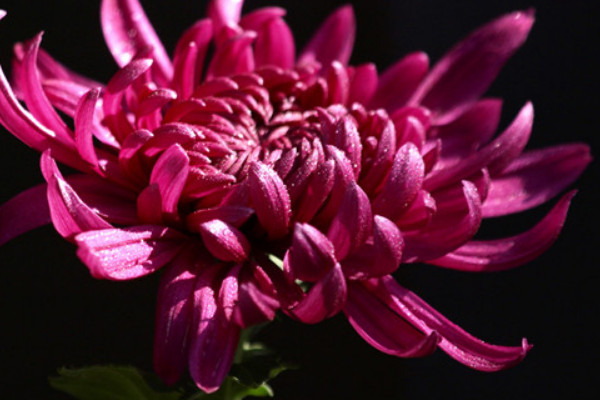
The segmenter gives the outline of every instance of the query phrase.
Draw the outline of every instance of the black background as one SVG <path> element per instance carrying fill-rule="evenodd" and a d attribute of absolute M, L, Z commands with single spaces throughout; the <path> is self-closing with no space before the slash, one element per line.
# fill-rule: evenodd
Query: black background
<path fill-rule="evenodd" d="M 525 335 L 535 346 L 522 364 L 510 370 L 491 374 L 469 370 L 439 351 L 428 358 L 405 360 L 381 354 L 364 343 L 340 316 L 315 326 L 300 325 L 281 317 L 264 332 L 264 337 L 287 357 L 304 368 L 283 374 L 273 382 L 278 399 L 454 399 L 493 399 L 596 398 L 600 357 L 597 344 L 599 307 L 598 238 L 598 167 L 594 162 L 576 185 L 579 189 L 561 237 L 547 253 L 522 268 L 498 274 L 465 274 L 422 265 L 402 266 L 396 277 L 458 324 L 479 337 L 497 344 L 517 345 Z M 379 71 L 407 52 L 423 49 L 436 61 L 450 46 L 473 29 L 503 13 L 532 6 L 537 9 L 537 21 L 527 43 L 508 64 L 488 93 L 505 98 L 504 127 L 529 98 L 537 108 L 530 148 L 570 141 L 587 141 L 597 155 L 599 102 L 597 48 L 600 37 L 598 1 L 530 1 L 428 0 L 353 1 L 358 21 L 357 40 L 352 62 L 376 61 Z M 93 280 L 74 255 L 74 248 L 59 237 L 49 226 L 17 238 L 0 249 L 0 399 L 67 399 L 47 386 L 46 379 L 60 366 L 76 367 L 96 363 L 132 364 L 150 371 L 156 276 L 123 283 Z M 0 24 L 0 63 L 8 74 L 13 43 L 30 38 L 43 28 L 46 32 L 42 46 L 73 69 L 105 83 L 117 69 L 103 42 L 99 24 L 98 2 L 69 1 L 3 0 L 0 6 L 10 13 Z M 0 202 L 43 180 L 38 169 L 39 155 L 2 130 L 0 134 Z M 179 34 L 204 12 L 205 1 L 142 2 L 167 49 L 172 49 Z M 248 1 L 247 8 L 277 3 L 289 9 L 287 20 L 294 31 L 299 49 L 329 12 L 343 2 L 297 1 L 280 2 Z M 527 213 L 484 224 L 483 235 L 513 234 L 531 225 L 549 209 L 547 205 Z"/>

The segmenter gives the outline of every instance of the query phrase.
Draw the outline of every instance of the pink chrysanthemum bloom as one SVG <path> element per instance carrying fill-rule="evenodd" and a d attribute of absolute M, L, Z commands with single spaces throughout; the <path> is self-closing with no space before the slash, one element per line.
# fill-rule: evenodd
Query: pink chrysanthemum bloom
<path fill-rule="evenodd" d="M 546 202 L 575 181 L 591 159 L 585 144 L 568 144 L 523 153 L 532 127 L 533 107 L 528 102 L 509 126 L 496 136 L 502 101 L 482 96 L 508 58 L 523 44 L 533 23 L 532 11 L 517 12 L 500 17 L 466 37 L 430 69 L 425 53 L 411 53 L 379 75 L 374 65 L 348 66 L 355 33 L 355 20 L 351 6 L 339 8 L 323 24 L 298 56 L 283 8 L 262 8 L 241 17 L 242 0 L 214 0 L 206 17 L 185 31 L 170 59 L 137 0 L 103 0 L 100 16 L 107 44 L 120 68 L 106 86 L 71 72 L 40 49 L 41 35 L 15 48 L 12 88 L 0 70 L 0 122 L 17 138 L 42 153 L 41 168 L 47 184 L 22 193 L 0 207 L 0 242 L 52 220 L 57 232 L 78 246 L 78 255 L 97 279 L 131 280 L 163 269 L 157 305 L 154 361 L 156 370 L 167 383 L 175 383 L 187 368 L 198 386 L 208 392 L 216 390 L 228 373 L 242 328 L 271 320 L 278 309 L 304 323 L 315 323 L 343 311 L 356 331 L 370 344 L 385 353 L 403 357 L 424 356 L 438 347 L 463 364 L 479 370 L 496 371 L 520 362 L 530 347 L 525 339 L 516 347 L 492 346 L 466 333 L 396 281 L 391 274 L 403 263 L 423 262 L 464 271 L 495 271 L 522 265 L 547 249 L 560 232 L 573 192 L 564 195 L 538 225 L 516 236 L 492 240 L 472 240 L 483 219 L 516 213 Z M 57 161 L 80 172 L 65 178 L 58 169 Z M 71 128 L 55 110 L 74 118 Z"/>

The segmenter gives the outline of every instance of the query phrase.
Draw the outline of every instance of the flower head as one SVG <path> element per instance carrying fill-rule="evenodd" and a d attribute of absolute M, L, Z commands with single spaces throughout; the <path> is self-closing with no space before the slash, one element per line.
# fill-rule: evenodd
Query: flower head
<path fill-rule="evenodd" d="M 242 328 L 271 320 L 279 309 L 299 322 L 316 323 L 343 311 L 358 334 L 380 351 L 402 357 L 424 356 L 439 347 L 462 364 L 490 372 L 518 364 L 530 347 L 526 340 L 516 347 L 492 346 L 464 332 L 399 283 L 390 275 L 403 263 L 423 262 L 466 271 L 496 271 L 524 264 L 547 249 L 561 230 L 573 192 L 564 195 L 544 219 L 528 231 L 512 237 L 490 240 L 473 240 L 483 219 L 525 211 L 556 196 L 576 179 L 591 159 L 585 144 L 570 144 L 524 152 L 532 128 L 533 106 L 527 102 L 510 125 L 497 135 L 502 102 L 496 98 L 481 98 L 506 61 L 524 43 L 534 19 L 531 10 L 501 16 L 465 38 L 431 68 L 425 53 L 411 53 L 380 74 L 373 64 L 349 65 L 355 32 L 355 17 L 349 5 L 335 10 L 297 56 L 292 32 L 283 19 L 285 11 L 277 7 L 262 8 L 242 16 L 242 0 L 213 0 L 206 17 L 184 32 L 170 58 L 136 0 L 103 0 L 101 18 L 106 42 L 120 69 L 106 85 L 82 77 L 58 63 L 40 48 L 41 35 L 15 47 L 12 88 L 0 69 L 0 123 L 23 142 L 42 153 L 41 168 L 47 184 L 24 192 L 0 207 L 0 243 L 51 220 L 59 234 L 78 245 L 77 253 L 95 278 L 129 280 L 162 270 L 157 305 L 154 358 L 156 371 L 168 383 L 175 383 L 187 368 L 198 386 L 208 392 L 217 390 L 230 368 Z M 64 178 L 56 161 L 80 172 Z M 73 119 L 73 128 L 63 121 L 57 110 Z"/>

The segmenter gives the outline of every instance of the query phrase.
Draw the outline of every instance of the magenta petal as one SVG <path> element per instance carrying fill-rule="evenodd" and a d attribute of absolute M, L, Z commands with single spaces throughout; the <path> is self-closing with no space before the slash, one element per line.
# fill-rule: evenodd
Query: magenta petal
<path fill-rule="evenodd" d="M 75 132 L 75 140 L 78 151 L 82 158 L 93 166 L 98 166 L 98 158 L 94 147 L 92 129 L 93 131 L 93 121 L 97 103 L 100 96 L 100 89 L 92 89 L 85 94 L 80 100 L 76 109 L 74 118 Z"/>
<path fill-rule="evenodd" d="M 223 311 L 227 319 L 231 321 L 232 320 L 232 316 L 238 302 L 239 273 L 242 266 L 239 263 L 230 268 L 225 277 L 222 278 L 221 285 L 218 295 L 218 305 Z"/>
<path fill-rule="evenodd" d="M 29 111 L 44 125 L 53 131 L 63 141 L 67 143 L 72 143 L 72 133 L 51 105 L 44 92 L 37 67 L 37 56 L 39 47 L 41 42 L 42 35 L 40 32 L 32 41 L 27 44 L 25 55 L 23 61 L 23 75 L 20 83 L 24 86 L 20 88 Z"/>
<path fill-rule="evenodd" d="M 48 183 L 47 190 L 47 195 L 50 212 L 55 229 L 65 238 L 70 238 L 74 235 L 83 231 L 109 228 L 113 227 L 96 213 L 97 212 L 83 202 L 79 196 L 61 175 L 54 160 L 50 157 L 49 150 L 43 153 L 41 160 L 41 166 L 44 177 Z"/>
<path fill-rule="evenodd" d="M 152 49 L 151 58 L 155 60 L 153 72 L 159 85 L 165 85 L 172 79 L 173 69 L 170 59 L 138 0 L 103 0 L 101 7 L 101 22 L 105 40 L 117 64 L 122 67 L 131 62 L 134 57 L 147 49 Z"/>
<path fill-rule="evenodd" d="M 189 229 L 194 232 L 199 232 L 199 224 L 215 219 L 221 220 L 237 228 L 243 224 L 254 212 L 253 208 L 231 205 L 233 206 L 222 206 L 211 208 L 202 208 L 190 214 L 186 217 L 186 224 Z"/>
<path fill-rule="evenodd" d="M 207 12 L 214 24 L 216 32 L 219 32 L 224 26 L 235 27 L 240 20 L 241 12 L 244 1 L 242 0 L 212 0 L 209 5 L 208 11 Z"/>
<path fill-rule="evenodd" d="M 171 385 L 177 382 L 185 370 L 187 363 L 189 340 L 189 332 L 192 320 L 193 297 L 192 297 L 196 282 L 196 274 L 190 270 L 197 262 L 197 255 L 189 249 L 180 254 L 166 267 L 161 279 L 157 296 L 157 303 L 155 325 L 154 350 L 154 369 L 167 385 Z"/>
<path fill-rule="evenodd" d="M 483 168 L 487 168 L 492 176 L 500 172 L 516 158 L 520 155 L 528 140 L 531 132 L 533 121 L 533 105 L 528 102 L 521 110 L 509 127 L 498 137 L 477 152 L 455 164 L 441 170 L 434 171 L 428 175 L 423 184 L 424 189 L 432 191 L 443 186 L 453 184 L 474 174 Z"/>
<path fill-rule="evenodd" d="M 402 357 L 421 357 L 432 353 L 436 348 L 440 337 L 434 332 L 422 333 L 393 311 L 360 283 L 351 283 L 348 288 L 348 298 L 344 310 L 349 322 L 357 332 L 365 341 L 378 350 L 391 355 Z"/>
<path fill-rule="evenodd" d="M 472 368 L 483 371 L 497 371 L 511 367 L 519 363 L 531 347 L 524 338 L 521 346 L 510 347 L 493 345 L 484 342 L 472 336 L 451 322 L 412 292 L 399 285 L 392 277 L 388 276 L 380 279 L 369 281 L 369 289 L 372 291 L 396 313 L 408 321 L 424 333 L 428 335 L 436 331 L 441 338 L 439 347 L 454 359 Z"/>
<path fill-rule="evenodd" d="M 287 24 L 281 18 L 274 18 L 257 30 L 258 35 L 254 45 L 254 55 L 257 68 L 258 67 L 270 65 L 288 69 L 292 68 L 295 60 L 295 47 L 293 34 Z"/>
<path fill-rule="evenodd" d="M 482 209 L 483 217 L 494 217 L 513 213 L 529 209 L 545 202 L 563 190 L 574 181 L 583 171 L 591 160 L 590 150 L 588 146 L 583 144 L 566 144 L 532 151 L 524 153 L 510 164 L 501 174 L 494 177 L 491 181 L 488 195 Z"/>
<path fill-rule="evenodd" d="M 255 66 L 254 57 L 251 46 L 256 38 L 256 33 L 248 31 L 231 38 L 219 46 L 217 48 L 214 55 L 209 64 L 206 77 L 207 80 L 211 78 L 247 73 L 253 71 Z"/>
<path fill-rule="evenodd" d="M 424 162 L 418 150 L 415 145 L 411 143 L 407 143 L 398 150 L 394 158 L 389 175 L 386 180 L 381 191 L 376 197 L 373 203 L 373 209 L 374 213 L 384 216 L 392 220 L 396 220 L 409 206 L 421 188 L 424 175 Z"/>
<path fill-rule="evenodd" d="M 354 12 L 351 6 L 342 6 L 336 10 L 325 20 L 304 49 L 299 57 L 298 62 L 299 65 L 316 61 L 320 63 L 324 66 L 328 66 L 331 62 L 336 61 L 346 65 L 350 58 L 354 43 L 356 27 Z"/>
<path fill-rule="evenodd" d="M 417 90 L 410 103 L 423 105 L 434 111 L 437 116 L 438 120 L 451 118 L 482 95 L 493 81 L 504 64 L 525 41 L 534 21 L 533 11 L 517 12 L 503 16 L 480 28 L 456 45 L 436 64 Z"/>
<path fill-rule="evenodd" d="M 363 279 L 382 276 L 390 274 L 396 270 L 400 264 L 404 243 L 401 232 L 395 224 L 391 221 L 377 214 L 374 218 L 373 237 L 372 243 L 367 243 L 355 252 L 344 259 L 342 263 L 342 267 L 345 275 L 348 279 Z"/>
<path fill-rule="evenodd" d="M 275 313 L 279 306 L 279 302 L 274 296 L 274 286 L 267 274 L 260 267 L 253 265 L 251 274 L 247 269 L 241 273 L 239 284 L 238 302 L 233 314 L 233 319 L 238 326 L 245 328 L 271 320 L 275 317 Z"/>
<path fill-rule="evenodd" d="M 441 169 L 445 168 L 450 164 L 458 162 L 463 158 L 474 152 L 487 142 L 497 130 L 500 119 L 502 107 L 502 100 L 498 99 L 483 99 L 475 104 L 452 123 L 438 127 L 437 137 L 441 138 L 443 145 L 441 149 L 441 160 L 436 164 L 436 169 Z"/>
<path fill-rule="evenodd" d="M 387 69 L 379 78 L 377 88 L 372 100 L 368 105 L 372 108 L 383 108 L 391 112 L 405 105 L 408 100 L 428 72 L 429 64 L 429 58 L 424 52 L 416 52 L 406 56 Z"/>
<path fill-rule="evenodd" d="M 175 144 L 165 151 L 157 160 L 153 168 L 150 179 L 150 184 L 157 184 L 161 197 L 162 211 L 167 214 L 173 215 L 177 213 L 177 205 L 187 179 L 189 171 L 189 159 L 186 152 L 179 145 Z"/>
<path fill-rule="evenodd" d="M 220 387 L 231 367 L 240 336 L 240 328 L 232 322 L 228 321 L 223 311 L 219 306 L 217 300 L 216 288 L 214 286 L 214 269 L 207 269 L 198 279 L 194 293 L 193 324 L 190 337 L 191 343 L 189 353 L 189 370 L 192 377 L 197 386 L 207 393 L 212 393 Z"/>
<path fill-rule="evenodd" d="M 371 100 L 375 92 L 378 80 L 376 66 L 371 63 L 361 65 L 357 66 L 352 69 L 348 68 L 350 77 L 350 83 L 347 104 L 351 104 L 355 103 L 366 104 Z"/>
<path fill-rule="evenodd" d="M 346 301 L 347 288 L 346 281 L 341 268 L 339 264 L 337 264 L 310 289 L 308 293 L 300 302 L 287 312 L 291 315 L 304 323 L 310 324 L 317 323 L 338 313 L 343 307 Z"/>
<path fill-rule="evenodd" d="M 477 189 L 471 182 L 463 181 L 463 196 L 460 200 L 462 204 L 459 211 L 454 203 L 449 201 L 449 211 L 440 207 L 428 226 L 420 230 L 404 232 L 405 246 L 403 257 L 403 262 L 414 262 L 437 258 L 459 247 L 472 238 L 478 230 L 481 223 L 481 202 Z"/>
<path fill-rule="evenodd" d="M 373 218 L 369 199 L 362 189 L 353 180 L 348 186 L 337 213 L 331 223 L 327 232 L 327 236 L 335 248 L 336 259 L 341 260 L 361 246 L 372 233 Z"/>
<path fill-rule="evenodd" d="M 337 263 L 334 253 L 334 247 L 327 237 L 311 225 L 298 223 L 295 226 L 291 245 L 284 259 L 284 271 L 292 280 L 297 279 L 308 282 L 314 282 L 318 280 Z"/>
<path fill-rule="evenodd" d="M 93 277 L 115 280 L 127 280 L 137 278 L 149 274 L 170 262 L 177 254 L 185 242 L 186 237 L 173 229 L 160 226 L 145 225 L 118 229 L 106 229 L 84 232 L 74 238 L 79 247 L 76 255 L 87 265 Z"/>
<path fill-rule="evenodd" d="M 205 245 L 212 255 L 221 260 L 226 261 L 242 262 L 246 260 L 250 253 L 250 244 L 242 232 L 231 225 L 220 220 L 213 220 L 199 224 L 199 230 Z"/>
<path fill-rule="evenodd" d="M 271 238 L 281 237 L 287 233 L 290 225 L 291 211 L 291 201 L 286 186 L 278 175 L 269 167 L 259 162 L 254 162 L 250 167 L 248 174 L 249 189 L 251 202 L 258 218 L 261 224 L 267 231 Z"/>
<path fill-rule="evenodd" d="M 41 184 L 26 190 L 15 196 L 0 206 L 0 246 L 16 237 L 33 229 L 47 224 L 51 222 L 50 213 L 46 196 L 47 188 L 46 184 Z"/>
<path fill-rule="evenodd" d="M 537 257 L 548 249 L 557 238 L 564 224 L 570 202 L 576 192 L 570 192 L 564 196 L 544 218 L 530 230 L 514 236 L 500 239 L 483 241 L 471 241 L 438 259 L 428 261 L 428 263 L 448 268 L 472 272 L 488 272 L 499 271 L 523 265 Z"/>

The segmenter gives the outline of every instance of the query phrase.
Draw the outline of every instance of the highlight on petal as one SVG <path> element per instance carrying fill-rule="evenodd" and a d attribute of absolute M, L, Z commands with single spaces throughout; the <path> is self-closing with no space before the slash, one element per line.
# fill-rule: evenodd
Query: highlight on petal
<path fill-rule="evenodd" d="M 74 118 L 75 132 L 74 132 L 77 149 L 82 158 L 93 166 L 98 166 L 98 157 L 97 157 L 93 142 L 93 123 L 96 106 L 100 96 L 100 89 L 92 89 L 83 96 L 78 103 Z"/>
<path fill-rule="evenodd" d="M 474 369 L 491 372 L 509 368 L 521 362 L 532 346 L 528 344 L 527 339 L 522 339 L 522 345 L 512 347 L 492 345 L 472 336 L 454 324 L 421 299 L 415 294 L 399 285 L 390 275 L 378 280 L 370 280 L 364 285 L 378 296 L 390 309 L 427 335 L 437 332 L 441 339 L 438 346 L 452 358 Z"/>
<path fill-rule="evenodd" d="M 194 271 L 195 267 L 205 267 L 200 265 L 198 252 L 190 246 L 184 250 L 166 267 L 161 279 L 157 296 L 157 304 L 155 325 L 154 352 L 153 362 L 156 373 L 161 377 L 166 384 L 171 385 L 176 383 L 184 372 L 187 365 L 189 342 L 189 334 L 192 321 L 193 297 L 197 275 Z"/>
<path fill-rule="evenodd" d="M 452 120 L 467 106 L 481 96 L 487 89 L 496 77 L 504 64 L 525 41 L 534 21 L 533 10 L 515 12 L 501 17 L 481 27 L 455 46 L 435 65 L 416 91 L 409 103 L 414 105 L 419 104 L 423 105 L 434 111 L 439 123 L 445 120 Z"/>
<path fill-rule="evenodd" d="M 318 280 L 337 263 L 334 253 L 334 247 L 327 237 L 317 229 L 310 225 L 297 223 L 294 228 L 292 243 L 284 259 L 284 271 L 292 280 L 297 279 L 307 282 L 313 282 Z"/>
<path fill-rule="evenodd" d="M 217 299 L 218 285 L 213 278 L 217 268 L 210 268 L 204 270 L 197 280 L 193 296 L 193 323 L 190 334 L 189 365 L 190 374 L 197 386 L 207 393 L 212 393 L 219 388 L 230 369 L 235 353 L 238 344 L 241 328 L 227 319 L 223 311 L 218 305 Z"/>
<path fill-rule="evenodd" d="M 482 206 L 483 217 L 495 217 L 518 212 L 537 206 L 549 200 L 575 181 L 591 161 L 590 149 L 586 144 L 575 144 L 560 145 L 526 152 L 516 159 L 505 169 L 491 180 L 488 196 Z"/>
<path fill-rule="evenodd" d="M 244 234 L 228 223 L 215 219 L 199 225 L 200 234 L 207 249 L 217 258 L 224 261 L 244 262 L 250 254 L 250 244 Z"/>
<path fill-rule="evenodd" d="M 131 62 L 135 56 L 140 54 L 144 51 L 151 49 L 151 57 L 154 61 L 153 73 L 159 84 L 165 85 L 172 79 L 173 69 L 170 59 L 138 0 L 103 0 L 101 6 L 101 22 L 105 40 L 118 65 L 123 67 Z"/>
<path fill-rule="evenodd" d="M 531 229 L 515 236 L 492 240 L 481 240 L 471 241 L 440 258 L 427 261 L 428 263 L 448 268 L 472 272 L 491 272 L 505 270 L 522 265 L 534 259 L 547 250 L 557 238 L 564 224 L 570 202 L 576 192 L 571 192 L 566 194 L 542 220 Z"/>
<path fill-rule="evenodd" d="M 55 228 L 61 236 L 69 239 L 74 235 L 84 231 L 98 229 L 111 228 L 111 225 L 98 215 L 98 213 L 82 201 L 80 197 L 73 189 L 69 183 L 64 179 L 51 155 L 47 151 L 42 155 L 41 162 L 41 166 L 44 177 L 47 183 L 47 196 L 51 217 Z"/>
<path fill-rule="evenodd" d="M 315 61 L 319 62 L 322 66 L 327 66 L 334 61 L 338 61 L 345 66 L 350 58 L 354 43 L 356 27 L 356 23 L 354 13 L 351 6 L 347 5 L 341 7 L 336 10 L 325 20 L 304 49 L 298 59 L 298 65 L 309 64 Z"/>
<path fill-rule="evenodd" d="M 218 32 L 224 27 L 236 27 L 241 17 L 241 12 L 244 0 L 211 0 L 208 10 L 208 14 L 213 22 L 215 27 L 215 31 Z"/>
<path fill-rule="evenodd" d="M 291 201 L 286 186 L 278 175 L 269 167 L 259 162 L 255 162 L 250 166 L 248 177 L 250 197 L 257 216 L 262 225 L 267 231 L 270 237 L 275 238 L 285 235 L 288 231 L 290 225 L 291 211 Z"/>
<path fill-rule="evenodd" d="M 127 280 L 137 278 L 151 273 L 169 263 L 180 251 L 186 240 L 185 236 L 171 228 L 149 225 L 142 225 L 133 227 L 95 230 L 90 230 L 76 236 L 75 241 L 78 245 L 77 255 L 90 270 L 91 274 L 96 278 L 116 280 Z"/>

